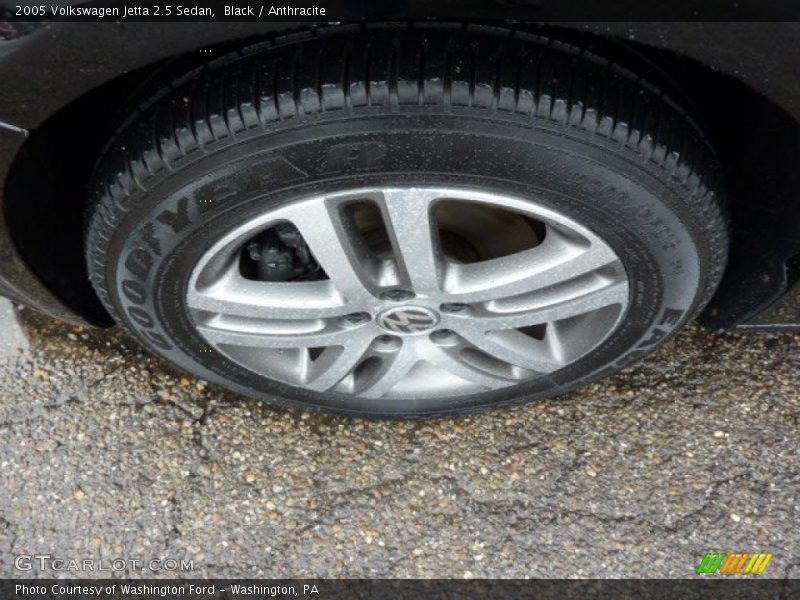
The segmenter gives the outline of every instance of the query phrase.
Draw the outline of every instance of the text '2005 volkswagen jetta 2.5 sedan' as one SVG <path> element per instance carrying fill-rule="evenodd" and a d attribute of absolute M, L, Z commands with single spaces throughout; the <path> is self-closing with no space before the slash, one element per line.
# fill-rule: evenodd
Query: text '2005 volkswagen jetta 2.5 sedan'
<path fill-rule="evenodd" d="M 373 20 L 354 23 L 127 23 L 0 22 L 0 177 L 2 181 L 0 292 L 61 319 L 129 329 L 142 344 L 184 370 L 238 392 L 281 404 L 353 415 L 419 417 L 467 411 L 553 396 L 630 364 L 667 340 L 695 317 L 716 330 L 800 327 L 797 280 L 800 252 L 800 94 L 797 90 L 800 26 L 789 23 L 563 23 L 557 26 L 487 18 L 485 5 L 478 20 Z"/>

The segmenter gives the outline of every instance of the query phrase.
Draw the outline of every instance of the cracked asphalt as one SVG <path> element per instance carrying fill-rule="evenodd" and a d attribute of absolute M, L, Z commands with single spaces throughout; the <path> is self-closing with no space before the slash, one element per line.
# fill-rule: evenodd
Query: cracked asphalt
<path fill-rule="evenodd" d="M 770 551 L 775 555 L 764 576 L 800 578 L 800 336 L 788 334 L 718 336 L 694 326 L 639 365 L 559 399 L 462 418 L 420 422 L 369 422 L 282 410 L 236 396 L 181 374 L 143 350 L 122 331 L 90 331 L 50 320 L 3 303 L 0 308 L 0 577 L 53 576 L 53 571 L 16 571 L 14 556 L 40 553 L 66 559 L 191 559 L 194 572 L 126 571 L 115 575 L 203 577 L 689 577 L 706 551 Z"/>

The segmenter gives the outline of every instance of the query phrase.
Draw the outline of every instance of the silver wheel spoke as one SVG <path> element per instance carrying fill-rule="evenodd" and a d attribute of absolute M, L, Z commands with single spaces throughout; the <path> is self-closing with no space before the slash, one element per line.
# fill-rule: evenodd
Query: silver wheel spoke
<path fill-rule="evenodd" d="M 352 302 L 368 301 L 375 296 L 375 286 L 370 284 L 363 266 L 367 258 L 355 242 L 354 236 L 340 216 L 341 204 L 335 201 L 319 201 L 311 207 L 298 205 L 284 211 L 285 217 L 298 229 L 316 259 L 325 271 L 333 286 L 348 300 Z"/>
<path fill-rule="evenodd" d="M 419 295 L 436 295 L 440 289 L 440 278 L 443 267 L 443 258 L 438 246 L 438 236 L 432 215 L 432 204 L 438 195 L 425 189 L 413 188 L 409 190 L 392 190 L 383 192 L 381 200 L 381 208 L 400 268 L 409 287 Z"/>
<path fill-rule="evenodd" d="M 540 246 L 510 256 L 470 265 L 455 265 L 448 273 L 445 290 L 456 302 L 480 302 L 504 298 L 545 289 L 551 286 L 580 277 L 617 262 L 617 256 L 604 244 L 595 244 L 585 247 L 570 241 L 554 229 Z"/>
<path fill-rule="evenodd" d="M 564 365 L 552 352 L 548 344 L 542 341 L 535 340 L 516 330 L 483 332 L 472 330 L 465 330 L 461 332 L 465 339 L 475 347 L 489 355 L 508 363 L 538 373 L 549 373 L 559 369 Z"/>
<path fill-rule="evenodd" d="M 613 282 L 599 289 L 594 289 L 583 294 L 573 296 L 558 302 L 522 311 L 504 314 L 498 313 L 491 313 L 475 320 L 475 325 L 487 331 L 507 329 L 514 329 L 556 321 L 583 314 L 616 304 L 623 305 L 627 303 L 628 297 L 628 289 L 627 282 Z"/>
<path fill-rule="evenodd" d="M 385 358 L 374 376 L 357 391 L 361 396 L 368 398 L 381 398 L 406 377 L 411 370 L 420 359 L 412 344 L 406 343 L 398 352 Z"/>
<path fill-rule="evenodd" d="M 464 380 L 475 384 L 484 388 L 493 389 L 497 389 L 505 387 L 514 382 L 513 378 L 508 378 L 495 375 L 466 363 L 458 354 L 460 348 L 456 347 L 452 348 L 437 348 L 430 352 L 427 358 L 428 362 Z"/>
<path fill-rule="evenodd" d="M 372 341 L 372 335 L 360 335 L 351 337 L 341 348 L 327 348 L 312 364 L 305 386 L 316 391 L 325 391 L 332 388 L 350 374 L 357 366 L 364 356 Z"/>
<path fill-rule="evenodd" d="M 197 329 L 205 338 L 215 345 L 239 346 L 253 348 L 304 348 L 346 345 L 353 333 L 345 329 L 339 329 L 311 331 L 306 333 L 292 333 L 280 334 L 224 329 L 206 325 L 198 325 Z"/>
<path fill-rule="evenodd" d="M 190 289 L 187 293 L 187 303 L 190 308 L 218 314 L 263 319 L 311 319 L 338 316 L 347 314 L 354 311 L 333 289 L 328 281 L 292 283 L 275 283 L 247 280 L 239 276 L 232 275 L 209 288 L 202 290 Z"/>

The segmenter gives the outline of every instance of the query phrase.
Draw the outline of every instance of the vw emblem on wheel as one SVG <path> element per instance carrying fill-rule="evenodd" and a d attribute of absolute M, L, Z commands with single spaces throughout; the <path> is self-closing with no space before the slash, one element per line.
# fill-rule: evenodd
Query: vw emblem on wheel
<path fill-rule="evenodd" d="M 386 311 L 379 316 L 378 322 L 381 327 L 394 333 L 403 334 L 412 334 L 424 332 L 434 327 L 438 321 L 438 317 L 436 313 L 428 309 L 420 307 L 397 307 Z"/>

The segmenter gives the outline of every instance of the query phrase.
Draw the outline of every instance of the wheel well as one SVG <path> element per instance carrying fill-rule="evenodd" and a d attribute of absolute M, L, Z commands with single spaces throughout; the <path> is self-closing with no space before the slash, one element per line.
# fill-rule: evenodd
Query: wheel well
<path fill-rule="evenodd" d="M 130 87 L 134 74 L 124 76 L 87 94 L 52 116 L 30 134 L 11 165 L 6 182 L 3 207 L 7 225 L 13 241 L 21 255 L 39 279 L 69 308 L 91 322 L 105 327 L 113 324 L 90 284 L 83 256 L 83 218 L 86 205 L 86 186 L 95 160 L 102 148 L 106 130 L 98 116 L 107 114 L 107 108 L 122 100 Z"/>
<path fill-rule="evenodd" d="M 785 261 L 798 251 L 786 246 L 776 234 L 786 230 L 787 212 L 791 210 L 795 225 L 800 217 L 793 208 L 795 195 L 800 188 L 800 172 L 793 163 L 800 150 L 800 124 L 774 103 L 738 80 L 671 52 L 628 41 L 598 38 L 592 34 L 547 27 L 547 35 L 632 50 L 675 80 L 698 111 L 702 126 L 721 159 L 731 208 L 733 237 L 730 262 L 723 283 L 705 317 L 708 323 L 725 328 L 754 313 L 753 308 L 763 306 L 782 293 L 787 281 L 775 276 L 770 283 L 761 278 L 761 286 L 749 286 L 744 296 L 740 282 L 765 267 L 766 256 L 772 257 L 771 274 L 785 273 Z M 32 132 L 12 164 L 6 184 L 4 210 L 14 243 L 37 276 L 69 307 L 88 320 L 104 326 L 113 323 L 90 285 L 84 260 L 83 234 L 87 184 L 96 159 L 121 120 L 122 113 L 109 108 L 128 105 L 149 75 L 171 63 L 190 65 L 180 56 L 118 77 L 71 102 Z M 217 55 L 234 47 L 243 40 L 233 40 L 214 48 Z"/>

